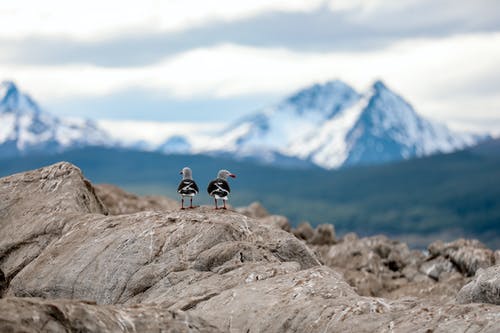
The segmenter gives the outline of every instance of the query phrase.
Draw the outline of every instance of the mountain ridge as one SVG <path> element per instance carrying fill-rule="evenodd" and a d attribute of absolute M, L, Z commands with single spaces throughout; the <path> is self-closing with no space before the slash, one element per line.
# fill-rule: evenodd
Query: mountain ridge
<path fill-rule="evenodd" d="M 360 164 L 377 164 L 397 160 L 430 155 L 435 153 L 455 151 L 473 145 L 488 137 L 451 131 L 444 125 L 433 122 L 419 115 L 410 104 L 399 95 L 390 90 L 381 80 L 375 81 L 369 91 L 361 94 L 343 82 L 336 80 L 320 84 L 315 84 L 299 91 L 275 105 L 238 120 L 219 135 L 218 145 L 211 143 L 194 148 L 195 153 L 212 152 L 231 152 L 240 157 L 249 157 L 258 158 L 260 154 L 264 155 L 274 153 L 309 161 L 326 169 L 331 169 Z M 275 162 L 262 157 L 264 163 Z"/>
<path fill-rule="evenodd" d="M 59 152 L 70 149 L 79 148 L 86 146 L 109 146 L 115 143 L 104 130 L 100 129 L 96 123 L 87 119 L 79 119 L 59 118 L 45 111 L 27 94 L 21 92 L 13 81 L 5 81 L 0 84 L 0 152 L 3 158 L 36 153 L 46 154 Z"/>
<path fill-rule="evenodd" d="M 172 154 L 179 153 L 229 157 L 241 161 L 246 160 L 288 168 L 304 168 L 315 166 L 330 170 L 354 165 L 377 164 L 463 149 L 484 140 L 489 136 L 453 132 L 443 125 L 432 122 L 418 115 L 412 106 L 399 95 L 390 90 L 382 81 L 376 81 L 367 92 L 359 93 L 347 84 L 337 79 L 323 83 L 317 83 L 297 91 L 279 102 L 241 118 L 220 131 L 209 134 L 189 133 L 184 135 L 174 134 L 161 143 L 153 145 L 147 142 L 126 143 L 119 138 L 111 139 L 110 135 L 93 121 L 59 118 L 44 111 L 29 95 L 22 93 L 12 81 L 5 81 L 0 86 L 0 157 L 3 158 L 34 153 L 49 154 L 87 146 L 126 148 Z"/>

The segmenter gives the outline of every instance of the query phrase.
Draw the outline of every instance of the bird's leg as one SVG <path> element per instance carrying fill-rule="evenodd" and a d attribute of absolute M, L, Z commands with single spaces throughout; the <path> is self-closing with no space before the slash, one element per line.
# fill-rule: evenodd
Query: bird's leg
<path fill-rule="evenodd" d="M 217 200 L 218 199 L 214 198 L 215 204 L 215 209 L 217 210 L 218 209 L 217 204 Z"/>
<path fill-rule="evenodd" d="M 193 201 L 192 197 L 190 197 L 190 207 L 188 208 L 194 208 L 193 205 L 192 201 Z"/>
<path fill-rule="evenodd" d="M 227 209 L 226 206 L 226 200 L 223 200 L 223 205 L 224 203 L 223 209 L 226 210 Z"/>
<path fill-rule="evenodd" d="M 182 210 L 186 209 L 184 207 L 184 197 L 182 197 L 181 202 L 181 210 Z"/>

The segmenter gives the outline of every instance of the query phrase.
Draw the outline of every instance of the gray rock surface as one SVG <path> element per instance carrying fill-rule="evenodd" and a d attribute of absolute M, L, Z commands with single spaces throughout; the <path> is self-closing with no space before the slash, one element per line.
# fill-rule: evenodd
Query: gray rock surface
<path fill-rule="evenodd" d="M 270 214 L 260 202 L 254 202 L 249 205 L 250 206 L 240 207 L 236 208 L 236 211 L 246 216 L 253 218 L 258 218 L 256 219 L 268 217 Z"/>
<path fill-rule="evenodd" d="M 333 225 L 329 224 L 321 224 L 314 229 L 314 232 L 312 237 L 309 242 L 310 244 L 315 245 L 332 245 L 336 243 L 335 235 L 335 231 Z"/>
<path fill-rule="evenodd" d="M 285 217 L 280 215 L 270 215 L 259 219 L 262 223 L 269 224 L 271 224 L 279 228 L 288 232 L 292 231 L 291 230 L 291 227 L 288 218 Z"/>
<path fill-rule="evenodd" d="M 48 298 L 74 298 L 90 300 L 104 304 L 123 303 L 143 292 L 168 294 L 172 285 L 171 276 L 185 272 L 197 279 L 196 283 L 203 284 L 203 280 L 236 269 L 246 263 L 279 263 L 290 261 L 297 262 L 302 269 L 318 265 L 318 261 L 309 249 L 292 235 L 272 226 L 262 224 L 239 214 L 221 211 L 216 213 L 211 209 L 200 209 L 189 212 L 141 212 L 127 215 L 109 216 L 84 215 L 73 218 L 75 225 L 61 232 L 61 237 L 46 246 L 43 252 L 12 279 L 7 290 L 7 295 L 18 296 L 32 296 Z M 229 287 L 218 282 L 215 287 L 222 288 Z M 227 281 L 231 285 L 240 281 Z"/>
<path fill-rule="evenodd" d="M 123 210 L 110 210 L 121 215 L 106 215 L 107 211 L 90 183 L 84 179 L 79 169 L 67 163 L 60 163 L 35 171 L 0 179 L 0 270 L 5 273 L 3 296 L 8 298 L 0 299 L 0 325 L 11 331 L 38 331 L 44 329 L 86 331 L 177 331 L 193 331 L 254 332 L 339 332 L 343 331 L 372 332 L 396 331 L 403 332 L 424 332 L 428 330 L 446 332 L 495 332 L 500 330 L 500 320 L 496 306 L 483 304 L 460 305 L 439 303 L 434 299 L 387 299 L 359 296 L 363 281 L 374 279 L 373 288 L 379 287 L 381 291 L 369 290 L 362 293 L 369 295 L 403 289 L 409 280 L 420 281 L 419 276 L 432 280 L 418 271 L 418 263 L 425 261 L 402 244 L 379 236 L 360 240 L 353 235 L 346 237 L 338 244 L 328 245 L 332 238 L 311 247 L 275 223 L 266 222 L 263 218 L 256 219 L 231 211 L 217 211 L 203 207 L 187 211 L 163 209 L 122 214 Z M 319 254 L 327 266 L 322 266 L 315 252 Z M 138 197 L 125 207 L 134 207 Z M 110 200 L 109 207 L 121 207 Z"/>
<path fill-rule="evenodd" d="M 110 214 L 115 215 L 135 213 L 143 211 L 162 210 L 177 210 L 180 206 L 180 202 L 161 196 L 139 196 L 125 191 L 116 186 L 109 184 L 99 184 L 94 186 L 97 195 L 107 208 Z"/>
<path fill-rule="evenodd" d="M 420 265 L 420 272 L 436 280 L 440 280 L 440 276 L 445 273 L 452 273 L 457 272 L 457 270 L 452 262 L 440 256 L 425 262 Z"/>
<path fill-rule="evenodd" d="M 479 268 L 487 268 L 495 263 L 495 259 L 494 252 L 486 247 L 486 246 L 477 240 L 471 240 L 459 239 L 453 242 L 445 243 L 438 241 L 430 244 L 428 248 L 430 255 L 435 257 L 439 256 L 447 258 L 456 266 L 459 271 L 468 276 L 473 276 Z"/>
<path fill-rule="evenodd" d="M 81 171 L 76 167 L 68 163 L 63 162 L 45 168 L 5 177 L 0 179 L 0 268 L 5 276 L 5 280 L 9 281 L 26 266 L 34 261 L 48 245 L 54 242 L 73 227 L 79 224 L 79 217 L 85 215 L 103 217 L 107 214 L 107 210 L 96 195 L 93 186 L 82 175 Z"/>
<path fill-rule="evenodd" d="M 460 273 L 455 265 L 448 258 L 433 255 L 425 256 L 421 251 L 409 250 L 406 244 L 397 241 L 391 240 L 384 236 L 377 236 L 360 238 L 353 234 L 347 234 L 336 244 L 329 246 L 316 246 L 310 243 L 309 244 L 316 252 L 324 264 L 342 273 L 347 282 L 361 295 L 383 297 L 391 299 L 398 299 L 406 297 L 414 297 L 442 303 L 454 302 L 458 291 L 469 281 L 466 275 Z"/>
<path fill-rule="evenodd" d="M 175 288 L 173 281 L 184 273 L 192 279 L 194 297 L 198 297 L 193 284 L 199 284 L 204 291 L 203 297 L 209 294 L 207 284 L 214 283 L 214 288 L 223 289 L 239 283 L 253 273 L 258 274 L 255 265 L 243 265 L 248 263 L 275 264 L 275 272 L 281 272 L 283 262 L 292 262 L 302 269 L 319 265 L 319 261 L 308 247 L 290 234 L 278 228 L 230 211 L 215 211 L 209 208 L 201 208 L 189 211 L 145 211 L 127 215 L 105 216 L 106 211 L 91 186 L 83 177 L 79 169 L 67 163 L 62 163 L 33 172 L 40 177 L 34 177 L 32 173 L 16 175 L 1 180 L 2 191 L 5 195 L 2 224 L 2 238 L 0 250 L 3 254 L 0 269 L 7 273 L 8 286 L 4 293 L 10 296 L 81 299 L 90 300 L 102 304 L 124 303 L 132 299 L 147 301 L 148 297 L 140 295 L 147 291 L 147 295 L 169 295 L 170 288 Z M 242 266 L 249 270 L 239 274 L 220 276 Z M 59 186 L 59 190 L 52 191 L 53 186 Z M 46 235 L 40 240 L 40 234 Z M 11 241 L 17 237 L 19 241 Z"/>
<path fill-rule="evenodd" d="M 457 295 L 458 302 L 463 303 L 488 303 L 500 305 L 500 265 L 496 265 L 485 269 L 480 268 L 477 272 L 473 280 L 462 288 Z"/>
<path fill-rule="evenodd" d="M 294 229 L 292 229 L 292 233 L 298 238 L 308 242 L 313 238 L 314 234 L 314 230 L 310 224 L 309 222 L 302 222 Z"/>
<path fill-rule="evenodd" d="M 88 302 L 69 300 L 45 300 L 34 298 L 6 298 L 0 300 L 0 332 L 55 332 L 167 332 L 173 333 L 178 332 L 219 332 L 218 328 L 186 312 L 169 310 L 156 305 L 137 305 L 129 307 L 123 306 L 99 306 Z"/>
<path fill-rule="evenodd" d="M 404 277 L 402 270 L 413 262 L 418 255 L 411 252 L 406 245 L 406 244 L 390 240 L 384 236 L 378 236 L 363 238 L 359 238 L 349 235 L 349 237 L 344 237 L 342 241 L 332 246 L 321 246 L 315 247 L 325 265 L 341 271 L 349 284 L 353 286 L 359 294 L 369 296 L 379 296 L 387 289 L 391 290 L 397 287 L 403 281 L 399 279 Z"/>

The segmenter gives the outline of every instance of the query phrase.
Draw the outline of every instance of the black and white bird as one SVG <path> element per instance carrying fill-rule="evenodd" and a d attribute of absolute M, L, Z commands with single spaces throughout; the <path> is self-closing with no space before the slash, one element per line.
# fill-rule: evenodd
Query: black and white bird
<path fill-rule="evenodd" d="M 189 208 L 194 208 L 192 201 L 193 201 L 193 198 L 199 191 L 198 187 L 192 177 L 192 170 L 188 167 L 184 167 L 180 173 L 183 177 L 182 181 L 179 184 L 177 191 L 181 196 L 181 209 L 185 209 L 184 206 L 184 198 L 189 196 L 190 200 L 190 204 Z"/>
<path fill-rule="evenodd" d="M 223 200 L 223 204 L 224 206 L 220 209 L 226 209 L 226 200 L 228 200 L 228 196 L 230 192 L 230 188 L 227 181 L 227 177 L 235 178 L 237 176 L 226 170 L 220 170 L 218 173 L 217 178 L 209 183 L 207 190 L 210 196 L 214 197 L 215 205 L 215 209 L 218 209 L 217 200 Z"/>

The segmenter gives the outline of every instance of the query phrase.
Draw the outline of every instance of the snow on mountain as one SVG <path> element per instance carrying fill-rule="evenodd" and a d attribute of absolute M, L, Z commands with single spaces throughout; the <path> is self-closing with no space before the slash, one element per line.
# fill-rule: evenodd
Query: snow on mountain
<path fill-rule="evenodd" d="M 189 152 L 191 148 L 191 144 L 189 142 L 185 137 L 179 135 L 175 135 L 171 137 L 167 140 L 167 141 L 157 148 L 157 151 L 167 154 L 181 154 L 187 152 Z"/>
<path fill-rule="evenodd" d="M 293 95 L 277 105 L 266 109 L 259 113 L 243 118 L 227 129 L 212 138 L 193 145 L 193 151 L 200 153 L 223 151 L 233 153 L 241 157 L 259 157 L 267 162 L 272 163 L 276 154 L 303 159 L 308 158 L 310 147 L 301 146 L 301 143 L 311 140 L 326 121 L 340 114 L 346 109 L 356 104 L 361 96 L 350 87 L 339 81 L 332 81 L 322 85 L 316 84 Z"/>
<path fill-rule="evenodd" d="M 349 148 L 349 154 L 342 165 L 372 164 L 428 155 L 441 152 L 447 153 L 473 145 L 479 141 L 482 137 L 467 133 L 459 133 L 451 131 L 444 125 L 433 122 L 418 115 L 411 106 L 401 97 L 390 90 L 381 82 L 377 80 L 369 93 L 370 98 L 367 104 L 356 123 L 345 138 Z"/>
<path fill-rule="evenodd" d="M 374 84 L 368 92 L 361 94 L 339 80 L 320 84 L 315 84 L 292 95 L 281 102 L 248 116 L 221 130 L 218 124 L 170 123 L 100 121 L 98 125 L 90 120 L 64 119 L 53 116 L 45 112 L 27 95 L 19 91 L 13 82 L 0 83 L 0 158 L 27 154 L 32 152 L 49 153 L 85 146 L 109 146 L 140 150 L 155 151 L 167 154 L 178 153 L 220 155 L 231 158 L 289 167 L 303 167 L 318 166 L 328 169 L 364 164 L 374 164 L 423 156 L 440 152 L 449 152 L 470 146 L 488 137 L 450 131 L 446 126 L 433 122 L 418 115 L 410 104 L 379 81 Z"/>
<path fill-rule="evenodd" d="M 30 96 L 21 92 L 13 82 L 5 81 L 0 84 L 0 157 L 8 157 L 26 154 L 31 152 L 52 153 L 72 148 L 87 146 L 103 146 L 112 144 L 108 135 L 93 122 L 89 120 L 58 118 L 48 113 L 44 112 Z"/>
<path fill-rule="evenodd" d="M 197 139 L 186 138 L 192 146 L 192 153 L 228 154 L 237 158 L 247 158 L 256 159 L 269 164 L 280 164 L 280 158 L 287 157 L 311 162 L 323 168 L 331 169 L 349 165 L 374 164 L 428 155 L 440 152 L 449 152 L 473 145 L 486 137 L 450 131 L 446 126 L 432 122 L 418 115 L 404 99 L 390 90 L 380 81 L 375 82 L 367 93 L 360 94 L 341 81 L 332 81 L 321 85 L 317 84 L 300 91 L 275 106 L 267 108 L 253 115 L 245 117 L 211 138 Z"/>

